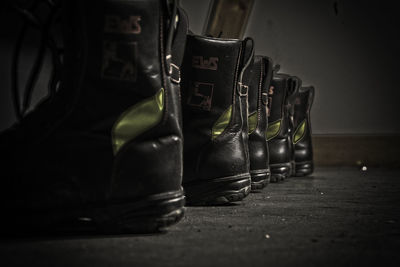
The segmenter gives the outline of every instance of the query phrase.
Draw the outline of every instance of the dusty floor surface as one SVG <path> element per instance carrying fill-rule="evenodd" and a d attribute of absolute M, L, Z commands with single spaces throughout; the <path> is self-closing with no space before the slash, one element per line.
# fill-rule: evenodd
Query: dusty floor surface
<path fill-rule="evenodd" d="M 270 185 L 258 193 L 253 193 L 240 204 L 221 207 L 189 207 L 183 220 L 165 233 L 154 235 L 124 236 L 86 236 L 0 240 L 0 266 L 127 266 L 332 266 L 400 266 L 400 170 L 369 169 L 366 173 L 355 169 L 319 168 L 312 177 L 292 178 L 282 183 Z"/>

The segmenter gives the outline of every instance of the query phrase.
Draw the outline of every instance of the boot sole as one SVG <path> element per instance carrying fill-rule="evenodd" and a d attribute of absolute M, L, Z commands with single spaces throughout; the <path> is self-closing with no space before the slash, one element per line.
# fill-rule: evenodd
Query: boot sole
<path fill-rule="evenodd" d="M 288 163 L 274 164 L 270 164 L 271 177 L 270 180 L 271 183 L 276 183 L 284 180 L 289 177 L 290 177 L 292 170 L 292 166 L 291 162 L 286 162 Z"/>
<path fill-rule="evenodd" d="M 251 187 L 251 181 L 250 174 L 242 174 L 233 176 L 214 179 L 209 180 L 197 181 L 186 184 L 184 187 L 188 205 L 196 206 L 225 205 L 234 202 L 240 201 L 246 197 L 250 193 Z"/>
<path fill-rule="evenodd" d="M 268 168 L 266 171 L 260 172 L 259 171 L 257 172 L 251 173 L 251 190 L 260 190 L 267 186 L 267 185 L 270 181 L 270 171 Z"/>
<path fill-rule="evenodd" d="M 296 165 L 294 160 L 292 161 L 291 162 L 291 172 L 290 177 L 295 176 Z"/>
<path fill-rule="evenodd" d="M 115 204 L 110 204 L 103 207 L 96 207 L 81 209 L 58 210 L 54 211 L 19 212 L 19 216 L 13 216 L 9 222 L 11 228 L 18 229 L 20 235 L 22 228 L 23 233 L 33 233 L 40 234 L 47 233 L 51 234 L 90 233 L 115 234 L 128 233 L 132 234 L 161 232 L 165 228 L 176 223 L 182 219 L 184 214 L 185 197 L 183 190 L 152 195 L 133 202 L 127 202 Z"/>
<path fill-rule="evenodd" d="M 308 161 L 306 162 L 296 162 L 295 167 L 295 172 L 294 176 L 299 177 L 306 176 L 312 174 L 314 169 L 314 165 L 312 161 Z"/>

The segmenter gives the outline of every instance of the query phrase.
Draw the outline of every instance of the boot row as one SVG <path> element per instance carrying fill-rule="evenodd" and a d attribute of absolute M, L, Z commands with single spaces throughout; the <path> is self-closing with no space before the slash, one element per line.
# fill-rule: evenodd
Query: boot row
<path fill-rule="evenodd" d="M 292 175 L 297 176 L 307 175 L 313 172 L 310 113 L 314 92 L 313 87 L 302 87 L 300 78 L 278 72 L 269 57 L 254 55 L 255 45 L 253 39 L 224 39 L 188 34 L 188 20 L 184 11 L 173 1 L 150 0 L 144 1 L 97 1 L 95 6 L 90 1 L 62 1 L 59 7 L 61 11 L 63 46 L 62 53 L 57 49 L 50 33 L 52 19 L 39 26 L 42 36 L 37 63 L 44 57 L 43 50 L 50 49 L 54 66 L 49 84 L 49 95 L 33 108 L 29 108 L 30 100 L 42 64 L 35 64 L 24 90 L 22 109 L 20 105 L 17 70 L 23 39 L 18 37 L 13 64 L 13 97 L 18 122 L 0 134 L 0 142 L 3 184 L 1 194 L 1 206 L 5 215 L 2 229 L 23 231 L 63 231 L 92 230 L 106 232 L 153 232 L 178 222 L 183 217 L 185 202 L 189 205 L 220 205 L 242 200 L 253 190 L 260 190 L 270 182 L 278 182 Z M 42 21 L 34 18 L 33 7 L 20 12 L 28 25 L 33 20 L 37 25 Z M 27 24 L 19 35 L 25 34 Z"/>
<path fill-rule="evenodd" d="M 311 136 L 311 125 L 310 112 L 314 96 L 314 86 L 302 87 L 302 80 L 298 77 L 286 74 L 279 73 L 279 65 L 274 68 L 273 78 L 269 87 L 268 120 L 267 138 L 270 157 L 269 160 L 271 172 L 271 182 L 276 182 L 281 181 L 291 176 L 304 176 L 313 173 L 313 156 Z"/>
<path fill-rule="evenodd" d="M 311 135 L 310 112 L 314 91 L 313 87 L 301 87 L 301 80 L 297 77 L 279 72 L 279 67 L 273 68 L 272 60 L 264 56 L 254 56 L 254 42 L 250 37 L 243 40 L 233 40 L 193 35 L 188 35 L 183 67 L 181 88 L 182 92 L 184 151 L 184 165 L 183 182 L 189 204 L 220 204 L 241 200 L 252 190 L 262 189 L 267 183 L 281 181 L 291 176 L 301 176 L 311 174 L 313 170 Z"/>

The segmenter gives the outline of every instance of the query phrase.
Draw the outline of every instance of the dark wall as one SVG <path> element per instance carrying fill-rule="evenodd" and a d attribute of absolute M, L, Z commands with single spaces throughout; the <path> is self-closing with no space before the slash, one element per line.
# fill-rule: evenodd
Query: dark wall
<path fill-rule="evenodd" d="M 400 133 L 400 121 L 398 117 L 397 104 L 400 95 L 397 83 L 399 74 L 398 65 L 400 43 L 397 26 L 400 22 L 394 4 L 390 1 L 371 2 L 367 1 L 336 0 L 255 0 L 245 35 L 255 38 L 257 53 L 269 56 L 277 63 L 281 64 L 281 70 L 301 77 L 305 85 L 314 84 L 317 90 L 312 113 L 313 131 L 317 134 L 332 134 L 343 133 L 371 134 Z M 181 2 L 189 15 L 191 28 L 197 33 L 201 33 L 210 1 L 182 0 Z"/>

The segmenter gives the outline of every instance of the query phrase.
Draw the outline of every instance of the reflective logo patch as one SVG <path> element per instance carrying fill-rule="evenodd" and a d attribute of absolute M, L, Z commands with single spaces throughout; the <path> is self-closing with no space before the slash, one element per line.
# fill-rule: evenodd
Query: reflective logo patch
<path fill-rule="evenodd" d="M 273 122 L 269 123 L 266 133 L 266 140 L 268 141 L 272 139 L 278 135 L 280 131 L 281 125 L 281 120 L 280 120 Z"/>
<path fill-rule="evenodd" d="M 222 134 L 228 125 L 231 119 L 232 113 L 232 105 L 227 109 L 225 110 L 221 116 L 217 120 L 212 128 L 212 139 L 214 139 L 218 137 L 218 136 Z"/>
<path fill-rule="evenodd" d="M 192 84 L 187 102 L 188 105 L 200 108 L 200 109 L 209 111 L 211 108 L 212 104 L 212 100 L 213 90 L 214 84 L 210 83 L 197 82 L 193 82 Z"/>
<path fill-rule="evenodd" d="M 124 81 L 134 82 L 136 81 L 137 73 L 136 59 L 137 51 L 137 42 L 119 42 L 108 40 L 103 42 L 102 76 L 103 79 L 112 79 Z"/>
<path fill-rule="evenodd" d="M 114 154 L 117 154 L 120 149 L 126 144 L 130 142 L 135 138 L 146 131 L 157 125 L 161 121 L 163 113 L 164 107 L 164 90 L 165 89 L 161 88 L 156 95 L 143 100 L 136 104 L 131 107 L 123 113 L 120 116 L 113 126 L 112 133 L 112 141 Z"/>
<path fill-rule="evenodd" d="M 295 131 L 293 139 L 293 143 L 295 144 L 302 140 L 305 135 L 306 131 L 306 120 L 303 120 L 300 124 Z"/>
<path fill-rule="evenodd" d="M 192 61 L 192 66 L 193 68 L 211 70 L 217 70 L 218 68 L 218 64 L 219 58 L 217 57 L 211 57 L 207 59 L 202 56 L 193 56 Z"/>
<path fill-rule="evenodd" d="M 105 18 L 105 25 L 104 29 L 105 33 L 110 33 L 131 34 L 140 34 L 141 32 L 141 27 L 140 23 L 141 19 L 141 16 L 128 16 L 124 17 L 113 15 L 106 15 Z"/>
<path fill-rule="evenodd" d="M 142 19 L 140 15 L 135 14 L 131 15 L 131 14 L 118 15 L 112 14 L 105 14 L 104 19 L 104 35 L 102 57 L 101 79 L 108 79 L 131 82 L 136 82 L 137 76 L 136 58 L 138 53 L 138 43 L 128 39 L 130 34 L 131 36 L 140 34 L 142 31 L 141 23 Z M 120 35 L 116 39 L 116 34 Z M 112 10 L 112 6 L 108 11 Z M 128 8 L 125 12 L 129 12 Z M 125 36 L 121 38 L 121 34 Z"/>

